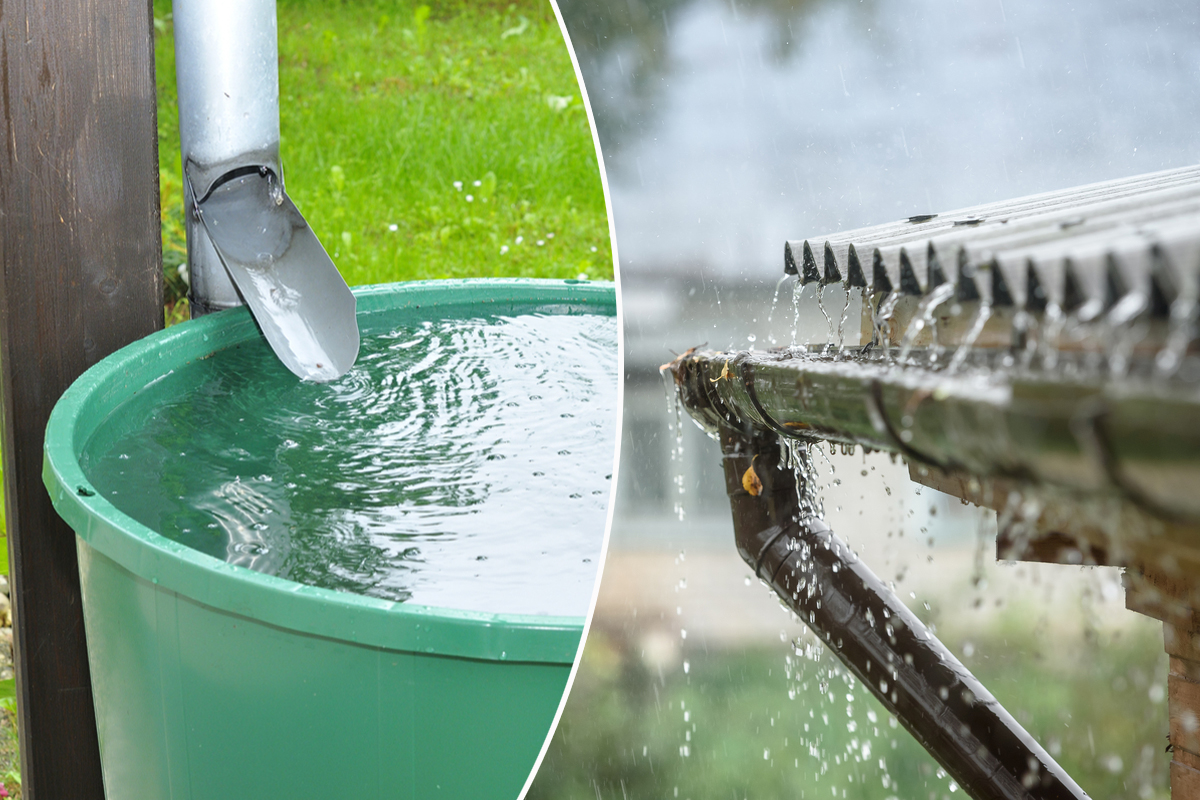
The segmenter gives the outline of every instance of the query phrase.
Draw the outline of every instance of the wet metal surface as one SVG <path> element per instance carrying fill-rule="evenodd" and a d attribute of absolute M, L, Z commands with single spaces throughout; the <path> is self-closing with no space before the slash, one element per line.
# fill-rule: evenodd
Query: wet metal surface
<path fill-rule="evenodd" d="M 196 198 L 205 198 L 216 183 L 235 169 L 262 166 L 281 176 L 276 5 L 274 0 L 176 0 L 172 5 L 180 140 L 185 189 L 190 308 L 193 317 L 243 304 L 194 209 Z"/>
<path fill-rule="evenodd" d="M 208 235 L 276 355 L 295 374 L 307 380 L 330 381 L 345 373 L 354 363 L 360 345 L 354 298 L 318 239 L 272 173 L 258 169 L 223 182 L 199 206 L 199 216 Z"/>
<path fill-rule="evenodd" d="M 1194 299 L 1200 256 L 1200 167 L 1187 167 L 958 210 L 839 233 L 789 241 L 785 245 L 785 272 L 799 274 L 801 282 L 838 283 L 875 292 L 903 291 L 923 296 L 945 282 L 955 283 L 959 300 L 988 299 L 993 304 L 1042 311 L 1051 303 L 1069 312 L 1094 301 L 1097 311 L 1107 311 L 1134 292 L 1154 315 L 1169 317 L 1171 304 L 1182 295 Z"/>
<path fill-rule="evenodd" d="M 821 519 L 821 505 L 808 444 L 784 432 L 783 437 L 712 391 L 713 381 L 703 359 L 684 356 L 669 365 L 684 409 L 720 443 L 737 547 L 746 563 L 814 632 L 957 781 L 969 796 L 986 800 L 1016 800 L 1020 798 L 1086 798 L 1082 789 L 906 606 Z"/>
<path fill-rule="evenodd" d="M 962 786 L 968 796 L 982 800 L 1014 800 L 1032 798 L 1081 799 L 1088 796 L 1015 719 L 863 562 L 817 517 L 802 506 L 806 487 L 797 485 L 805 467 L 786 463 L 788 458 L 776 437 L 744 435 L 723 423 L 720 432 L 727 487 L 731 502 L 738 550 L 744 559 L 839 657 L 874 695 Z M 762 475 L 756 487 L 747 488 L 746 474 Z M 688 411 L 709 422 L 712 415 L 691 407 Z M 793 449 L 790 458 L 807 458 L 807 451 Z"/>

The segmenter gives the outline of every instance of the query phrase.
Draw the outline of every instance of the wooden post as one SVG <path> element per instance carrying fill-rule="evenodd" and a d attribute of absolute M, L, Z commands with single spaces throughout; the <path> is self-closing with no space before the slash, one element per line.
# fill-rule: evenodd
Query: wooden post
<path fill-rule="evenodd" d="M 1176 800 L 1200 797 L 1200 650 L 1197 646 L 1197 633 L 1166 622 L 1164 626 L 1164 640 L 1169 659 L 1168 692 L 1169 737 L 1172 754 L 1170 769 L 1171 795 Z"/>
<path fill-rule="evenodd" d="M 103 788 L 81 608 L 74 534 L 54 513 L 41 480 L 43 433 L 52 405 L 72 381 L 90 365 L 125 344 L 163 327 L 152 13 L 149 3 L 108 0 L 0 0 L 0 122 L 6 150 L 0 163 L 0 357 L 3 385 L 3 447 L 24 795 L 32 800 L 103 800 Z"/>
<path fill-rule="evenodd" d="M 1169 658 L 1168 678 L 1168 737 L 1172 760 L 1170 766 L 1170 787 L 1173 800 L 1200 797 L 1200 614 L 1200 583 L 1194 574 L 1177 571 L 1173 575 L 1140 566 L 1127 570 L 1124 576 L 1127 608 L 1160 620 L 1164 623 L 1164 646 Z"/>

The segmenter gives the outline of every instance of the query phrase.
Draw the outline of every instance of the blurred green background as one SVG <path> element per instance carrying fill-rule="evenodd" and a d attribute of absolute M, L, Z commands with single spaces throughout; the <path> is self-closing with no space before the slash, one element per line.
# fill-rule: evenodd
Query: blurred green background
<path fill-rule="evenodd" d="M 532 800 L 614 798 L 850 798 L 870 800 L 962 797 L 938 766 L 827 651 L 814 660 L 803 653 L 814 641 L 806 637 L 798 655 L 787 646 L 683 650 L 690 669 L 661 676 L 644 658 L 636 638 L 618 630 L 593 628 L 565 713 L 529 796 Z M 1115 641 L 1086 643 L 1066 658 L 1027 658 L 1036 637 L 1011 618 L 1003 631 L 982 631 L 966 664 L 1093 798 L 1168 798 L 1165 696 L 1166 661 L 1160 637 L 1145 629 Z"/>
<path fill-rule="evenodd" d="M 684 420 L 682 449 L 689 459 L 662 462 L 665 472 L 680 482 L 683 518 L 639 511 L 639 495 L 650 491 L 633 465 L 649 443 L 623 442 L 621 485 L 594 621 L 565 710 L 531 790 L 529 800 L 747 800 L 781 798 L 880 800 L 952 800 L 965 796 L 924 750 L 752 574 L 734 550 L 728 502 L 705 484 L 703 464 L 720 465 L 720 449 Z M 1119 569 L 1001 562 L 995 560 L 995 515 L 910 481 L 905 463 L 882 454 L 845 454 L 830 446 L 817 458 L 827 521 L 1095 800 L 1168 798 L 1167 665 L 1160 622 L 1125 609 Z M 664 444 L 680 448 L 673 434 L 665 430 Z"/>

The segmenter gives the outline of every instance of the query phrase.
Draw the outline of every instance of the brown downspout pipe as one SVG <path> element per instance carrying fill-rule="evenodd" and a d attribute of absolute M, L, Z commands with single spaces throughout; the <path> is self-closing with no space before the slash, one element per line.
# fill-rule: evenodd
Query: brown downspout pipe
<path fill-rule="evenodd" d="M 738 550 L 757 575 L 775 591 L 970 795 L 978 800 L 1078 800 L 1088 796 L 961 663 L 927 629 L 915 615 L 818 518 L 801 509 L 795 471 L 784 467 L 779 437 L 774 432 L 747 429 L 714 398 L 703 373 L 682 360 L 672 366 L 683 404 L 692 416 L 719 436 Z"/>

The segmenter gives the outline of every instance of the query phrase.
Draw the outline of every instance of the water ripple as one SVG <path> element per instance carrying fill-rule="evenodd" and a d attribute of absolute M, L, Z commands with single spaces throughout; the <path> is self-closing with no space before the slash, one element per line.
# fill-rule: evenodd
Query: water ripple
<path fill-rule="evenodd" d="M 339 380 L 327 384 L 299 383 L 257 343 L 233 348 L 179 370 L 113 413 L 90 442 L 81 461 L 94 484 L 130 515 L 173 539 L 232 563 L 310 584 L 380 597 L 449 607 L 518 613 L 584 614 L 590 597 L 604 526 L 615 441 L 616 387 L 616 325 L 614 317 L 531 314 L 468 320 L 400 321 L 364 338 L 358 364 Z"/>

